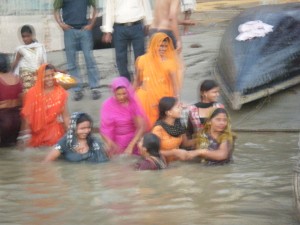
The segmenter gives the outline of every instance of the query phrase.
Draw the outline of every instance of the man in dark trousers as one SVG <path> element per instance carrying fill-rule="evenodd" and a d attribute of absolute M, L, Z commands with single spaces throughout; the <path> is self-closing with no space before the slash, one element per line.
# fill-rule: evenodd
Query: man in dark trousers
<path fill-rule="evenodd" d="M 112 40 L 112 33 L 114 33 L 114 44 L 116 57 L 116 61 L 118 69 L 120 75 L 125 77 L 131 82 L 131 76 L 128 70 L 128 47 L 132 45 L 135 59 L 145 53 L 145 30 L 148 30 L 149 26 L 152 22 L 152 13 L 150 4 L 149 0 L 106 0 L 105 8 L 103 18 L 103 25 L 101 29 L 104 34 L 102 41 L 109 44 Z"/>
<path fill-rule="evenodd" d="M 54 0 L 54 15 L 57 22 L 62 29 L 64 33 L 64 40 L 68 69 L 69 74 L 73 76 L 77 79 L 78 83 L 77 87 L 74 88 L 73 99 L 77 101 L 81 100 L 83 96 L 82 80 L 80 75 L 78 66 L 76 58 L 76 54 L 79 49 L 83 51 L 84 56 L 86 64 L 88 77 L 88 82 L 91 92 L 92 99 L 96 100 L 100 98 L 99 83 L 99 72 L 92 53 L 93 46 L 92 33 L 92 29 L 94 25 L 96 18 L 97 13 L 95 0 Z M 88 9 L 92 9 L 92 16 L 91 20 L 87 19 L 87 15 Z"/>

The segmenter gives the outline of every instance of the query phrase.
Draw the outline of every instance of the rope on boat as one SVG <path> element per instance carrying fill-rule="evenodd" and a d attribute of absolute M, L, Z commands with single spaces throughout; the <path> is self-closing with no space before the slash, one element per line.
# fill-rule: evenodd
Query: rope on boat
<path fill-rule="evenodd" d="M 233 128 L 231 129 L 235 132 L 271 132 L 269 133 L 275 132 L 292 133 L 296 133 L 300 132 L 300 128 L 288 128 L 284 129 L 280 128 L 276 129 L 256 128 Z M 239 127 L 239 126 L 243 121 L 248 120 L 254 115 L 258 113 L 267 103 L 271 102 L 271 94 L 268 93 L 268 95 L 262 99 L 256 107 L 251 111 L 250 111 L 236 121 L 235 122 L 235 127 Z M 217 75 L 215 74 L 219 73 L 216 71 L 217 66 L 216 59 L 215 61 L 213 71 L 211 71 L 211 76 L 215 78 L 220 84 L 220 81 Z M 227 97 L 226 95 L 225 98 Z"/>

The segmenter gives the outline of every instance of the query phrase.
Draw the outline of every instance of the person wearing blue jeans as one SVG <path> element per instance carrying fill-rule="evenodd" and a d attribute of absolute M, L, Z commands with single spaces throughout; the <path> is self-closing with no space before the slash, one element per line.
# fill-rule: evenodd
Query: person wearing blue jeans
<path fill-rule="evenodd" d="M 152 13 L 150 4 L 149 0 L 105 0 L 105 8 L 103 16 L 103 25 L 101 29 L 104 34 L 102 40 L 106 43 L 110 43 L 112 40 L 112 33 L 114 33 L 114 43 L 116 59 L 116 62 L 120 76 L 124 76 L 131 82 L 131 76 L 128 70 L 128 47 L 132 46 L 134 54 L 135 59 L 144 54 L 145 52 L 145 30 L 148 30 L 149 26 L 152 22 Z"/>
<path fill-rule="evenodd" d="M 144 27 L 141 21 L 140 23 L 128 26 L 120 24 L 114 24 L 114 44 L 116 57 L 116 61 L 118 69 L 120 75 L 125 77 L 130 81 L 131 81 L 131 77 L 130 73 L 128 69 L 128 47 L 132 44 L 134 55 L 135 60 L 137 59 L 136 58 L 144 54 L 145 54 Z"/>
<path fill-rule="evenodd" d="M 76 58 L 77 58 L 77 51 L 82 50 L 84 56 L 87 69 L 88 79 L 88 83 L 91 90 L 92 99 L 96 100 L 96 99 L 100 98 L 99 85 L 99 72 L 96 65 L 92 51 L 93 48 L 92 31 L 91 31 L 95 22 L 97 13 L 95 0 L 55 0 L 53 5 L 54 7 L 54 15 L 57 22 L 64 32 L 64 42 L 68 68 L 68 72 L 77 79 L 78 83 L 77 87 L 73 88 L 74 92 L 73 99 L 77 101 L 81 100 L 83 96 L 82 80 L 80 75 L 78 66 Z M 89 22 L 87 18 L 87 13 L 89 7 L 93 10 L 92 17 Z"/>

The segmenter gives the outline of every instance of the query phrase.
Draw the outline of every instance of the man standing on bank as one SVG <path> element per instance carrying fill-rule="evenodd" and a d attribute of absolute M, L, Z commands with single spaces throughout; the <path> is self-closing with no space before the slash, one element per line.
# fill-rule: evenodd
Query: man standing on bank
<path fill-rule="evenodd" d="M 100 99 L 100 91 L 96 89 L 99 88 L 99 72 L 92 53 L 93 44 L 92 37 L 92 29 L 94 25 L 96 18 L 97 13 L 95 0 L 54 0 L 54 15 L 57 22 L 62 29 L 64 33 L 64 39 L 65 49 L 68 67 L 68 72 L 72 75 L 77 78 L 78 84 L 74 89 L 73 99 L 77 101 L 81 100 L 83 96 L 83 92 L 82 81 L 79 71 L 76 58 L 76 54 L 78 50 L 82 50 L 83 52 L 87 68 L 88 80 L 89 86 L 91 90 L 91 95 L 93 100 Z M 92 18 L 88 20 L 87 18 L 88 12 L 88 8 L 92 9 Z"/>
<path fill-rule="evenodd" d="M 148 32 L 149 26 L 152 22 L 152 13 L 150 4 L 148 0 L 106 0 L 106 7 L 104 11 L 103 20 L 103 25 L 101 29 L 103 33 L 104 31 L 103 42 L 108 43 L 112 42 L 112 34 L 114 31 L 114 44 L 116 57 L 116 61 L 118 69 L 120 76 L 124 76 L 131 82 L 131 76 L 128 70 L 128 58 L 127 54 L 128 46 L 132 45 L 134 53 L 134 60 L 145 53 L 145 31 Z"/>

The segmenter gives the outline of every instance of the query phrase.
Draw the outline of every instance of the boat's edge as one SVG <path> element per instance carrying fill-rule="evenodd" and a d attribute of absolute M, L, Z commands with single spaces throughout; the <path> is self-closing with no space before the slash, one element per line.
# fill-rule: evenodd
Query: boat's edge
<path fill-rule="evenodd" d="M 214 77 L 220 86 L 224 94 L 225 98 L 230 105 L 233 110 L 240 110 L 243 104 L 268 96 L 275 93 L 300 83 L 300 74 L 287 80 L 277 84 L 275 84 L 271 87 L 268 87 L 253 93 L 245 95 L 239 92 L 233 92 L 230 90 L 228 88 L 225 84 L 226 83 L 221 75 L 218 70 L 217 66 L 214 67 L 214 71 L 213 73 Z"/>
<path fill-rule="evenodd" d="M 294 200 L 295 208 L 295 212 L 299 221 L 300 221 L 300 178 L 299 163 L 299 159 L 297 163 L 297 164 L 294 170 L 293 183 L 293 193 L 295 201 Z"/>

